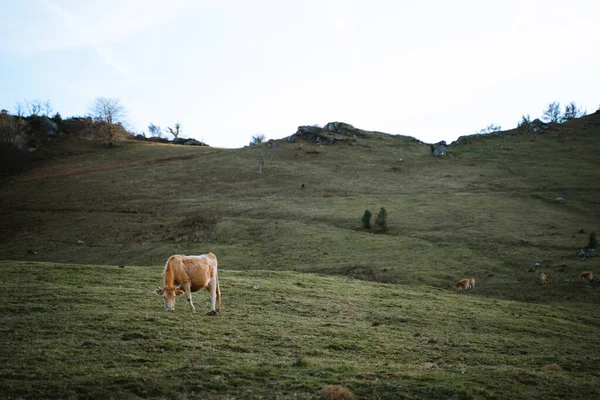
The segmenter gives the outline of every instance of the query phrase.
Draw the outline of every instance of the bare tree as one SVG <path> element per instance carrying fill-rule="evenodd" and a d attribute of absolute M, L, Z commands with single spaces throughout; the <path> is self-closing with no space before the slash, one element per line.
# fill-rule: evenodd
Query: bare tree
<path fill-rule="evenodd" d="M 564 122 L 563 119 L 560 108 L 560 103 L 558 102 L 551 102 L 547 107 L 543 114 L 543 118 L 548 122 L 553 123 L 559 123 Z"/>
<path fill-rule="evenodd" d="M 565 110 L 563 116 L 561 117 L 565 120 L 567 120 L 581 117 L 587 114 L 587 111 L 577 106 L 575 102 L 571 102 L 565 106 Z"/>
<path fill-rule="evenodd" d="M 127 114 L 125 107 L 121 104 L 119 99 L 113 98 L 97 97 L 89 107 L 89 111 L 92 117 L 99 121 L 109 124 L 123 123 Z"/>
<path fill-rule="evenodd" d="M 161 127 L 153 124 L 154 123 L 150 123 L 148 127 L 149 132 L 151 136 L 160 138 L 163 136 L 163 132 Z"/>
<path fill-rule="evenodd" d="M 48 99 L 42 104 L 42 108 L 45 116 L 48 117 L 49 117 L 53 110 L 50 100 Z"/>
<path fill-rule="evenodd" d="M 118 131 L 123 129 L 122 124 L 124 121 L 127 114 L 126 108 L 121 104 L 119 99 L 100 97 L 95 99 L 93 103 L 89 107 L 89 112 L 96 122 L 101 122 L 101 131 L 109 145 L 112 145 Z"/>
<path fill-rule="evenodd" d="M 18 117 L 23 117 L 25 112 L 25 106 L 22 101 L 21 103 L 20 101 L 16 103 L 15 108 L 15 115 Z"/>
<path fill-rule="evenodd" d="M 43 104 L 41 101 L 37 100 L 33 100 L 31 101 L 25 100 L 25 104 L 30 116 L 39 116 L 43 108 Z"/>
<path fill-rule="evenodd" d="M 0 146 L 5 145 L 12 147 L 14 146 L 18 138 L 22 133 L 25 122 L 19 117 L 9 115 L 7 110 L 1 110 L 0 115 Z"/>
<path fill-rule="evenodd" d="M 181 126 L 179 122 L 175 123 L 174 128 L 168 127 L 167 129 L 168 133 L 169 133 L 174 136 L 174 139 L 177 139 L 181 132 Z"/>

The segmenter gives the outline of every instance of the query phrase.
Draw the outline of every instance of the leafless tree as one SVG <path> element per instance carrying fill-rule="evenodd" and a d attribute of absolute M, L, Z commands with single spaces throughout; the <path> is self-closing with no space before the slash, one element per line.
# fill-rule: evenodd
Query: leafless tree
<path fill-rule="evenodd" d="M 559 123 L 564 122 L 563 117 L 560 110 L 560 103 L 558 102 L 551 102 L 547 107 L 543 114 L 543 118 L 548 122 L 553 123 Z"/>
<path fill-rule="evenodd" d="M 25 112 L 25 106 L 22 101 L 21 103 L 20 101 L 16 103 L 15 108 L 15 115 L 18 117 L 23 117 Z"/>
<path fill-rule="evenodd" d="M 163 132 L 160 126 L 155 125 L 152 123 L 150 123 L 148 127 L 149 132 L 151 136 L 160 138 L 163 136 Z"/>
<path fill-rule="evenodd" d="M 174 136 L 174 140 L 175 138 L 176 140 L 181 132 L 181 127 L 180 123 L 176 122 L 173 128 L 169 127 L 167 129 L 168 133 L 169 133 Z"/>
<path fill-rule="evenodd" d="M 124 123 L 127 113 L 126 108 L 121 104 L 119 99 L 113 98 L 97 97 L 89 107 L 89 112 L 96 122 L 101 123 L 101 131 L 109 145 L 112 145 L 117 133 L 120 129 L 123 130 L 122 123 Z"/>
<path fill-rule="evenodd" d="M 31 101 L 25 100 L 25 104 L 30 116 L 38 116 L 41 112 L 43 108 L 43 104 L 41 101 L 37 100 L 33 100 Z"/>
<path fill-rule="evenodd" d="M 89 111 L 92 117 L 98 121 L 104 122 L 108 124 L 124 123 L 127 115 L 126 108 L 121 104 L 119 99 L 113 98 L 97 97 L 89 107 Z"/>
<path fill-rule="evenodd" d="M 19 117 L 9 115 L 7 110 L 2 110 L 0 113 L 0 145 L 7 145 L 11 147 L 16 143 L 17 139 L 22 133 L 25 122 Z"/>
<path fill-rule="evenodd" d="M 49 117 L 53 110 L 50 100 L 48 98 L 42 105 L 43 111 L 45 116 Z"/>

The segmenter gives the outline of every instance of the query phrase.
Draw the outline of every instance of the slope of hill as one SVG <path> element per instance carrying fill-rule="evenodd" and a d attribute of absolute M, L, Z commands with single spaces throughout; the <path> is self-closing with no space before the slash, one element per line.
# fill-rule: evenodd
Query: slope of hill
<path fill-rule="evenodd" d="M 346 399 L 350 397 L 325 397 L 322 389 L 330 385 L 344 386 L 361 399 L 419 399 L 598 398 L 600 345 L 598 338 L 600 319 L 591 305 L 542 305 L 466 296 L 427 286 L 385 284 L 296 272 L 221 270 L 223 305 L 222 315 L 208 318 L 209 298 L 205 291 L 193 296 L 198 312 L 192 315 L 185 300 L 178 300 L 175 313 L 165 313 L 163 301 L 152 292 L 161 275 L 161 268 L 75 265 L 23 262 L 0 262 L 0 276 L 9 295 L 1 302 L 0 389 L 3 398 L 61 398 Z"/>
<path fill-rule="evenodd" d="M 468 144 L 451 145 L 448 157 L 433 158 L 429 147 L 410 138 L 369 132 L 347 141 L 326 145 L 299 140 L 292 144 L 285 140 L 233 150 L 125 142 L 110 150 L 81 139 L 61 143 L 62 158 L 42 162 L 28 172 L 1 180 L 0 221 L 0 259 L 30 260 L 100 264 L 161 265 L 169 254 L 216 252 L 225 268 L 291 270 L 339 274 L 392 283 L 422 283 L 449 288 L 457 278 L 477 276 L 479 294 L 532 300 L 548 296 L 537 287 L 536 273 L 542 270 L 554 280 L 553 300 L 597 301 L 597 297 L 581 293 L 573 279 L 582 270 L 598 269 L 598 258 L 580 260 L 573 254 L 587 244 L 588 232 L 597 231 L 600 213 L 597 146 L 600 140 L 599 113 L 552 127 L 542 133 L 518 134 L 514 131 L 465 138 Z M 360 218 L 366 208 L 375 213 L 384 206 L 389 214 L 388 234 L 372 234 L 361 229 Z M 564 197 L 565 205 L 554 202 L 556 197 Z"/>
<path fill-rule="evenodd" d="M 600 141 L 600 112 L 536 133 L 505 132 L 463 138 L 448 148 L 448 157 L 433 157 L 429 146 L 411 138 L 361 131 L 342 125 L 348 135 L 303 129 L 308 134 L 234 150 L 125 141 L 109 148 L 87 140 L 68 137 L 47 150 L 52 157 L 38 162 L 29 171 L 0 179 L 0 261 L 0 279 L 5 284 L 0 345 L 0 390 L 7 398 L 97 397 L 315 398 L 326 385 L 345 385 L 361 398 L 598 398 L 598 362 L 600 285 L 576 279 L 582 270 L 600 271 L 599 257 L 579 258 L 574 254 L 587 245 L 589 232 L 598 232 L 600 212 L 597 147 Z M 152 292 L 167 257 L 174 253 L 197 254 L 209 251 L 218 254 L 224 305 L 222 316 L 213 318 L 189 314 L 181 300 L 174 315 L 164 313 L 161 301 Z M 388 232 L 377 234 L 362 229 L 361 218 L 366 208 L 375 214 L 382 206 L 388 211 Z M 464 296 L 451 290 L 456 279 L 476 277 L 476 287 Z M 552 283 L 543 286 L 537 279 L 538 272 L 548 273 Z M 206 293 L 199 293 L 194 303 L 207 305 Z"/>

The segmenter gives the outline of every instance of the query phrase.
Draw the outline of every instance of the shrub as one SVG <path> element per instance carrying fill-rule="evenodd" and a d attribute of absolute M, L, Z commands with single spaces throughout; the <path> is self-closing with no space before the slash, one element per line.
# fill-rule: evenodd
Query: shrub
<path fill-rule="evenodd" d="M 362 225 L 364 229 L 369 230 L 371 229 L 371 220 L 372 214 L 369 210 L 365 210 L 361 220 L 362 221 Z"/>
<path fill-rule="evenodd" d="M 589 240 L 588 244 L 587 249 L 596 249 L 597 245 L 598 245 L 596 237 L 594 232 L 591 232 L 589 236 Z"/>
<path fill-rule="evenodd" d="M 252 136 L 252 138 L 250 144 L 251 145 L 259 144 L 265 141 L 266 139 L 265 135 L 263 134 L 259 134 Z"/>
<path fill-rule="evenodd" d="M 176 242 L 199 242 L 208 241 L 214 238 L 217 224 L 217 217 L 210 213 L 205 213 L 207 214 L 193 215 L 182 220 L 177 227 L 172 238 Z"/>
<path fill-rule="evenodd" d="M 23 133 L 25 125 L 24 121 L 20 118 L 9 115 L 6 110 L 2 110 L 2 112 L 0 115 L 0 144 L 5 145 L 10 147 L 15 146 L 18 139 Z"/>
<path fill-rule="evenodd" d="M 525 116 L 526 115 L 522 115 L 521 121 L 518 122 L 517 129 L 518 130 L 522 132 L 527 132 L 530 130 L 531 124 L 531 119 L 529 115 Z"/>
<path fill-rule="evenodd" d="M 499 125 L 494 125 L 493 123 L 478 131 L 477 134 L 487 134 L 500 131 L 501 130 L 501 126 Z"/>
<path fill-rule="evenodd" d="M 376 217 L 375 222 L 375 227 L 377 231 L 382 233 L 387 232 L 388 227 L 387 224 L 387 211 L 382 207 Z"/>
<path fill-rule="evenodd" d="M 321 390 L 321 396 L 328 400 L 356 400 L 357 398 L 349 389 L 343 386 L 335 385 L 327 386 Z"/>

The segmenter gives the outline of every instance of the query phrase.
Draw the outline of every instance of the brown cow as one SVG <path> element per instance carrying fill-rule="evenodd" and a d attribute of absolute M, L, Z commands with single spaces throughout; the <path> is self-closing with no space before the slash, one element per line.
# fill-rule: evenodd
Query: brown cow
<path fill-rule="evenodd" d="M 585 271 L 580 274 L 580 279 L 591 283 L 593 279 L 593 273 L 590 271 Z"/>
<path fill-rule="evenodd" d="M 473 278 L 469 279 L 463 279 L 456 282 L 455 288 L 460 291 L 463 290 L 474 288 L 475 284 L 475 280 L 476 279 Z"/>
<path fill-rule="evenodd" d="M 542 284 L 550 283 L 551 282 L 546 273 L 540 272 L 539 274 L 539 278 Z"/>
<path fill-rule="evenodd" d="M 192 301 L 191 293 L 205 288 L 210 292 L 212 308 L 208 315 L 215 315 L 220 312 L 221 300 L 221 295 L 217 271 L 217 257 L 212 253 L 196 256 L 174 255 L 169 258 L 164 268 L 163 275 L 163 288 L 157 285 L 156 292 L 159 295 L 164 297 L 166 311 L 170 312 L 174 311 L 175 301 L 175 297 L 185 294 L 193 312 L 195 312 L 195 308 Z"/>

